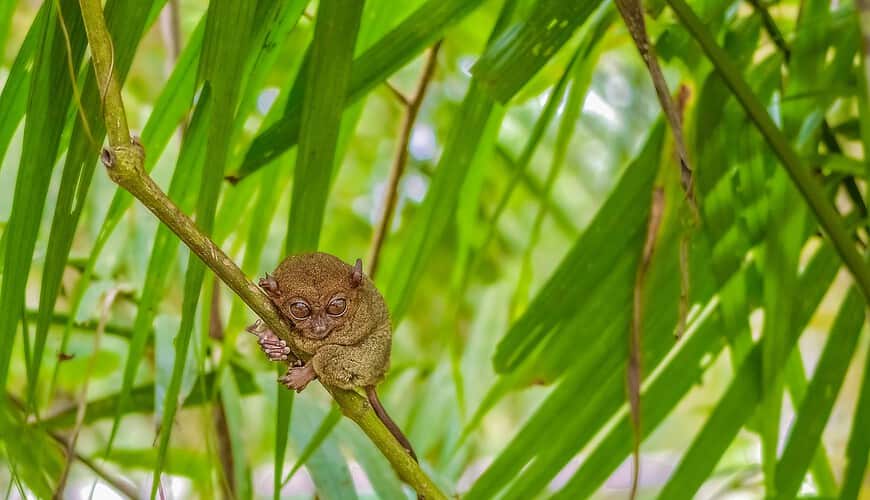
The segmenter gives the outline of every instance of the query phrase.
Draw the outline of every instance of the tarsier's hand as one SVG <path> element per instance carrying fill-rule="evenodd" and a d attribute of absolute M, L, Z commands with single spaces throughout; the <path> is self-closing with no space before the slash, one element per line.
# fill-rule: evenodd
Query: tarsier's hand
<path fill-rule="evenodd" d="M 246 330 L 258 337 L 258 344 L 263 351 L 271 361 L 287 361 L 291 352 L 290 348 L 285 341 L 281 339 L 268 328 L 261 320 L 257 320 L 253 325 L 249 326 Z"/>

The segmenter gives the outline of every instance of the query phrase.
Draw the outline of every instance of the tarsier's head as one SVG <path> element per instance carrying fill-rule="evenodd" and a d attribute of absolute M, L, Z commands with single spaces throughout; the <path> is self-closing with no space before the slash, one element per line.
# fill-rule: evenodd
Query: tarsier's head
<path fill-rule="evenodd" d="M 308 253 L 289 257 L 282 262 L 272 275 L 268 275 L 259 281 L 260 286 L 301 335 L 312 340 L 324 340 L 335 331 L 342 329 L 354 318 L 359 302 L 359 291 L 364 279 L 361 261 L 357 260 L 355 266 L 350 266 L 333 255 L 322 253 Z"/>

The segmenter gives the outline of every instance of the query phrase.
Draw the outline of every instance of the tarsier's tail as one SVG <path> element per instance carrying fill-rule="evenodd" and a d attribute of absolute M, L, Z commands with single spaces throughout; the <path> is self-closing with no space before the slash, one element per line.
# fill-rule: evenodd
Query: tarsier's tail
<path fill-rule="evenodd" d="M 409 441 L 395 422 L 391 418 L 385 410 L 382 405 L 377 394 L 375 386 L 367 386 L 366 389 L 367 396 L 370 404 L 379 418 L 405 450 L 408 452 L 415 462 L 419 462 L 415 452 Z M 424 500 L 424 496 L 418 493 L 417 500 Z"/>
<path fill-rule="evenodd" d="M 368 399 L 372 407 L 379 418 L 384 424 L 395 438 L 416 462 L 418 462 L 417 457 L 409 441 L 395 422 L 391 418 L 384 409 L 380 401 L 374 386 L 366 386 L 366 391 Z"/>

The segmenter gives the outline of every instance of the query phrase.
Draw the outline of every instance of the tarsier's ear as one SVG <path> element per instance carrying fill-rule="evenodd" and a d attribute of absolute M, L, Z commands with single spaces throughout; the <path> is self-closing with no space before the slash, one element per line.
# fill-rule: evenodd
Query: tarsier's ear
<path fill-rule="evenodd" d="M 362 283 L 363 274 L 362 263 L 361 259 L 358 258 L 355 263 L 352 273 L 351 278 L 351 283 L 354 288 L 358 286 Z"/>
<path fill-rule="evenodd" d="M 270 298 L 275 299 L 279 297 L 280 293 L 279 286 L 277 280 L 272 276 L 267 273 L 264 278 L 260 279 L 258 283 L 261 288 Z"/>

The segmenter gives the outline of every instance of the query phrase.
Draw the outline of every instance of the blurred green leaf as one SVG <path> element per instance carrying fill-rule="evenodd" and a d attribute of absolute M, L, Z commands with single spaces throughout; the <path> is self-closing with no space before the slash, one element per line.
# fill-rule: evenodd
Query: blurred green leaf
<path fill-rule="evenodd" d="M 329 436 L 329 432 L 341 415 L 333 408 L 329 414 L 311 404 L 304 398 L 298 398 L 299 409 L 293 413 L 293 421 L 290 428 L 296 450 L 300 459 L 305 458 L 306 468 L 311 475 L 315 485 L 318 497 L 326 499 L 353 499 L 357 498 L 350 472 L 334 438 Z M 330 414 L 337 412 L 338 416 Z M 306 443 L 304 448 L 301 443 Z"/>
<path fill-rule="evenodd" d="M 439 37 L 446 28 L 459 21 L 481 4 L 483 0 L 428 0 L 404 21 L 355 59 L 346 94 L 346 103 L 350 104 L 363 96 L 410 60 Z M 241 179 L 297 143 L 302 128 L 301 111 L 307 98 L 299 87 L 300 92 L 294 92 L 288 101 L 283 118 L 258 137 L 251 146 L 239 171 L 232 176 L 237 179 Z"/>
<path fill-rule="evenodd" d="M 683 0 L 668 0 L 669 4 L 688 30 L 692 33 L 748 115 L 779 159 L 792 181 L 797 187 L 821 226 L 831 240 L 846 265 L 859 284 L 866 299 L 870 300 L 870 270 L 854 246 L 834 207 L 828 203 L 816 180 L 809 173 L 788 141 L 749 87 L 730 58 L 715 41 L 694 12 Z"/>
<path fill-rule="evenodd" d="M 168 451 L 165 466 L 165 471 L 174 475 L 190 478 L 201 483 L 205 482 L 209 479 L 211 472 L 210 465 L 203 453 L 179 448 L 173 448 Z M 158 459 L 158 450 L 154 448 L 133 449 L 126 448 L 122 449 L 113 449 L 106 459 L 126 468 L 149 471 L 156 467 Z"/>
<path fill-rule="evenodd" d="M 364 2 L 360 0 L 353 0 L 343 3 L 337 0 L 326 0 L 320 3 L 306 83 L 306 99 L 302 105 L 301 129 L 288 228 L 286 248 L 288 254 L 317 249 L 329 187 L 335 165 L 335 150 L 350 78 L 352 58 Z"/>
<path fill-rule="evenodd" d="M 865 473 L 867 466 L 870 448 L 870 436 L 866 431 L 866 422 L 870 421 L 870 356 L 866 356 L 862 382 L 852 420 L 852 426 L 846 450 L 846 466 L 843 478 L 839 497 L 841 500 L 858 498 L 863 483 L 866 478 Z"/>
<path fill-rule="evenodd" d="M 35 402 L 36 389 L 51 316 L 59 293 L 62 276 L 73 241 L 73 237 L 79 222 L 97 162 L 99 146 L 105 134 L 101 110 L 102 106 L 99 88 L 94 72 L 88 72 L 79 103 L 87 123 L 76 120 L 66 155 L 62 177 L 51 226 L 40 291 L 39 310 L 35 332 L 33 371 L 30 389 L 31 405 Z M 136 48 L 145 28 L 146 17 L 154 0 L 110 0 L 106 6 L 107 17 L 106 21 L 114 43 L 115 70 L 119 83 L 123 84 L 133 59 Z"/>
<path fill-rule="evenodd" d="M 49 7 L 46 14 L 50 21 L 43 26 L 34 58 L 24 134 L 21 165 L 18 172 L 11 214 L 4 235 L 16 243 L 5 252 L 4 269 L 0 291 L 0 387 L 6 386 L 10 358 L 19 316 L 24 304 L 24 291 L 28 276 L 51 177 L 66 120 L 66 109 L 72 96 L 71 76 L 66 57 L 72 59 L 73 71 L 77 67 L 84 49 L 85 36 L 78 10 L 72 0 L 61 0 L 59 4 L 70 36 L 70 54 L 67 54 L 66 40 L 57 21 L 57 12 L 54 6 Z M 32 367 L 29 367 L 29 381 L 33 383 Z"/>
<path fill-rule="evenodd" d="M 823 496 L 835 497 L 837 489 L 836 481 L 832 467 L 825 448 L 824 442 L 820 440 L 819 445 L 811 460 L 810 471 L 819 493 Z M 790 357 L 785 368 L 785 378 L 791 401 L 795 407 L 802 405 L 806 396 L 807 381 L 800 350 L 795 350 Z"/>
<path fill-rule="evenodd" d="M 160 302 L 164 296 L 178 252 L 178 244 L 176 238 L 166 226 L 159 226 L 151 251 L 146 275 L 134 324 L 121 386 L 118 408 L 106 449 L 110 450 L 126 410 L 126 397 L 132 390 L 136 375 L 143 358 L 147 341 L 153 332 L 153 326 Z M 200 98 L 185 135 L 178 162 L 171 181 L 168 194 L 184 211 L 190 211 L 196 198 L 193 184 L 197 178 L 201 177 L 207 133 L 210 120 L 211 103 L 209 87 L 207 84 L 200 94 Z"/>
<path fill-rule="evenodd" d="M 658 498 L 692 498 L 700 485 L 713 469 L 721 456 L 736 434 L 753 413 L 753 409 L 759 404 L 762 398 L 761 377 L 762 352 L 763 348 L 761 344 L 757 344 L 740 366 L 726 391 L 687 451 L 660 494 Z M 803 273 L 807 276 L 823 276 L 827 273 L 832 277 L 840 266 L 830 247 L 824 246 L 818 251 L 816 256 Z M 778 354 L 786 357 L 772 360 L 780 365 L 784 363 L 803 330 L 792 329 L 788 331 Z M 801 294 L 797 308 L 802 308 L 813 303 L 813 299 Z M 848 321 L 849 315 L 840 314 L 838 321 Z"/>
<path fill-rule="evenodd" d="M 719 307 L 698 318 L 691 327 L 689 336 L 676 354 L 658 374 L 649 382 L 643 393 L 644 408 L 642 421 L 642 435 L 647 438 L 672 410 L 680 400 L 695 384 L 699 384 L 704 371 L 711 365 L 725 341 L 737 336 L 739 332 L 724 333 L 730 328 L 725 324 L 720 302 Z M 556 497 L 561 498 L 586 498 L 592 494 L 622 462 L 632 449 L 632 433 L 628 415 L 623 411 L 618 422 L 596 446 L 589 457 Z M 794 317 L 794 328 L 803 329 L 810 320 L 812 313 L 825 295 L 838 270 L 837 262 L 832 250 L 826 248 L 815 255 L 812 262 L 800 278 L 799 288 L 805 291 L 804 298 Z M 744 279 L 742 272 L 731 279 L 737 284 Z M 748 335 L 748 322 L 743 327 L 742 334 Z M 685 373 L 690 365 L 694 371 Z"/>
<path fill-rule="evenodd" d="M 762 444 L 762 463 L 767 491 L 775 491 L 775 476 L 783 387 L 782 366 L 788 358 L 788 339 L 797 296 L 788 292 L 796 287 L 800 254 L 805 238 L 804 229 L 807 215 L 805 207 L 800 204 L 798 193 L 781 170 L 774 173 L 769 184 L 771 210 L 767 235 L 762 255 L 765 308 L 762 343 L 762 398 L 759 411 L 760 429 Z"/>
<path fill-rule="evenodd" d="M 285 475 L 281 485 L 285 485 L 294 475 L 311 457 L 318 449 L 324 441 L 330 435 L 342 416 L 339 408 L 334 404 L 328 413 L 323 419 L 300 453 L 289 472 Z"/>
<path fill-rule="evenodd" d="M 807 391 L 812 397 L 805 397 L 798 410 L 796 420 L 790 431 L 790 435 L 777 465 L 776 480 L 776 493 L 785 497 L 796 496 L 803 481 L 803 477 L 821 440 L 821 435 L 832 409 L 853 355 L 863 327 L 866 312 L 860 292 L 856 288 L 851 288 L 841 307 L 840 313 L 835 324 L 830 331 L 827 342 Z"/>
<path fill-rule="evenodd" d="M 45 31 L 46 21 L 49 11 L 48 3 L 43 3 L 30 27 L 11 67 L 0 97 L 0 109 L 4 110 L 0 120 L 0 167 L 1 169 L 10 142 L 25 112 L 28 100 L 27 94 L 31 84 L 31 78 L 33 54 L 38 48 Z M 14 0 L 3 0 L 8 7 L 15 4 Z M 8 19 L 0 13 L 0 23 Z M 0 43 L 4 39 L 0 35 Z M 0 10 L 4 9 L 0 5 Z"/>
<path fill-rule="evenodd" d="M 608 275 L 613 276 L 617 262 L 628 256 L 618 251 L 601 252 L 599 248 L 621 249 L 638 247 L 644 232 L 643 222 L 649 209 L 649 203 L 638 202 L 649 195 L 657 169 L 649 166 L 657 164 L 661 149 L 663 129 L 657 126 L 651 134 L 643 150 L 625 170 L 619 182 L 575 244 L 563 259 L 546 284 L 542 286 L 524 314 L 517 319 L 499 343 L 494 358 L 495 367 L 500 373 L 512 370 L 555 330 L 571 319 L 561 311 L 572 310 L 577 311 L 584 300 L 588 300 Z M 621 231 L 614 233 L 612 227 L 621 227 Z M 581 283 L 576 277 L 584 277 Z M 634 266 L 628 265 L 626 271 Z"/>
<path fill-rule="evenodd" d="M 494 146 L 492 129 L 499 129 L 504 112 L 483 90 L 473 78 L 457 115 L 462 118 L 454 121 L 437 169 L 428 188 L 423 204 L 415 215 L 414 231 L 406 238 L 402 253 L 405 257 L 393 269 L 384 291 L 394 325 L 399 323 L 410 302 L 418 282 L 418 278 L 449 222 L 453 217 L 459 202 L 463 186 L 471 173 L 472 167 L 487 168 L 483 161 L 475 163 L 475 158 L 485 155 Z M 513 15 L 516 1 L 510 0 L 504 4 L 490 36 L 490 42 L 504 29 Z M 481 135 L 469 134 L 467 130 L 492 131 Z M 479 178 L 484 174 L 477 172 L 471 178 Z"/>
<path fill-rule="evenodd" d="M 199 69 L 198 80 L 208 81 L 211 91 L 205 98 L 212 101 L 212 110 L 208 129 L 204 168 L 197 199 L 196 214 L 197 225 L 206 234 L 211 234 L 219 195 L 229 151 L 230 140 L 233 130 L 233 121 L 241 84 L 241 74 L 225 70 L 226 67 L 242 67 L 250 52 L 249 39 L 252 28 L 256 6 L 249 2 L 238 3 L 231 0 L 222 0 L 210 4 L 206 20 L 206 26 Z M 160 429 L 158 460 L 153 472 L 151 496 L 153 500 L 158 489 L 164 457 L 168 446 L 179 397 L 187 354 L 190 344 L 198 301 L 205 274 L 205 265 L 190 252 L 185 280 L 181 322 L 175 342 L 175 360 L 171 381 L 166 393 L 162 423 Z"/>
<path fill-rule="evenodd" d="M 572 36 L 577 27 L 587 20 L 601 3 L 599 0 L 584 0 L 576 2 L 565 2 L 558 0 L 537 0 L 531 11 L 528 19 L 514 25 L 498 37 L 487 49 L 472 69 L 475 78 L 501 103 L 507 103 Z"/>
<path fill-rule="evenodd" d="M 59 446 L 42 430 L 24 424 L 17 415 L 10 413 L 7 408 L 0 409 L 0 425 L 3 429 L 3 446 L 1 450 L 10 464 L 14 464 L 14 474 L 36 495 L 41 498 L 51 498 L 54 491 L 54 484 L 61 473 L 63 465 L 63 453 Z"/>
<path fill-rule="evenodd" d="M 89 401 L 84 424 L 88 425 L 106 418 L 114 417 L 117 408 L 119 396 L 117 392 Z M 154 397 L 156 384 L 150 383 L 133 388 L 129 395 L 129 403 L 126 407 L 126 413 L 149 413 L 154 411 L 155 403 Z M 182 407 L 189 407 L 203 404 L 207 402 L 202 396 L 213 394 L 216 372 L 209 372 L 198 377 L 190 394 L 184 401 Z M 76 406 L 72 405 L 61 409 L 55 413 L 43 419 L 40 424 L 48 429 L 69 428 L 75 423 Z M 259 388 L 249 370 L 237 364 L 232 364 L 230 373 L 234 376 L 240 395 L 244 396 L 258 392 Z"/>
<path fill-rule="evenodd" d="M 536 361 L 537 347 L 555 330 L 576 344 L 578 332 L 595 332 L 596 341 L 583 352 L 583 360 L 551 344 L 541 355 L 562 359 L 571 356 L 571 365 L 557 387 L 477 481 L 469 492 L 467 498 L 489 498 L 507 485 L 501 478 L 517 476 L 525 464 L 541 453 L 550 455 L 550 460 L 560 461 L 567 450 L 546 442 L 550 450 L 543 450 L 539 436 L 575 404 L 578 388 L 594 371 L 599 377 L 582 405 L 574 409 L 570 433 L 579 432 L 587 434 L 564 439 L 564 444 L 580 448 L 583 440 L 591 437 L 595 424 L 589 420 L 603 418 L 621 406 L 623 399 L 623 372 L 619 371 L 620 357 L 624 362 L 625 352 L 615 353 L 611 347 L 620 333 L 627 331 L 627 314 L 617 324 L 612 314 L 596 308 L 596 315 L 608 318 L 608 327 L 597 329 L 589 323 L 590 317 L 584 314 L 583 300 L 589 300 L 591 305 L 607 296 L 612 301 L 611 309 L 621 310 L 630 304 L 633 270 L 638 257 L 635 251 L 615 251 L 619 249 L 638 248 L 634 241 L 643 237 L 645 214 L 651 204 L 638 202 L 650 194 L 664 138 L 664 126 L 661 120 L 652 132 L 643 149 L 625 170 L 619 182 L 593 220 L 533 300 L 525 314 L 516 321 L 502 341 L 496 355 L 496 369 L 500 371 L 515 370 L 523 360 Z M 603 278 L 594 274 L 594 266 L 587 272 L 577 272 L 574 268 L 598 262 L 587 262 L 602 238 L 608 238 L 609 253 L 598 253 L 599 258 L 621 260 L 627 265 L 611 263 L 605 266 L 615 285 L 625 289 L 618 300 L 614 300 L 615 295 L 599 285 Z M 536 337 L 517 351 L 516 359 L 508 366 L 499 363 L 499 352 L 513 341 L 512 333 L 521 331 L 519 325 L 527 321 L 529 325 L 548 320 L 547 332 L 523 331 L 526 337 Z M 544 479 L 541 472 L 558 470 L 536 467 L 537 459 L 528 470 L 539 477 L 518 483 L 518 489 L 510 492 L 515 495 L 533 494 Z M 616 241 L 604 226 L 613 224 L 618 219 L 625 230 L 621 233 L 632 238 L 627 241 Z M 562 301 L 561 308 L 554 301 Z M 657 310 L 651 305 L 649 311 Z"/>
<path fill-rule="evenodd" d="M 12 19 L 12 15 L 15 9 L 16 0 L 0 0 L 0 55 L 4 52 L 7 37 Z"/>

